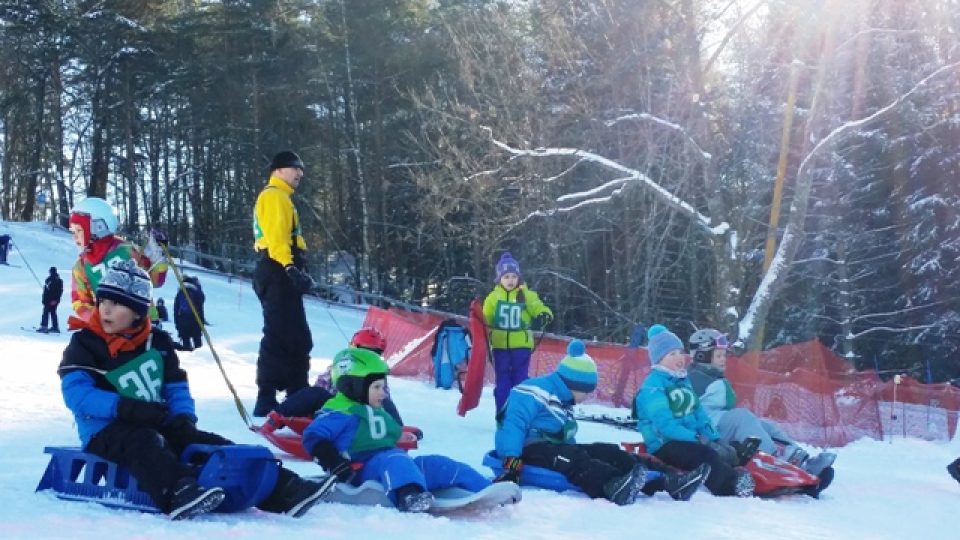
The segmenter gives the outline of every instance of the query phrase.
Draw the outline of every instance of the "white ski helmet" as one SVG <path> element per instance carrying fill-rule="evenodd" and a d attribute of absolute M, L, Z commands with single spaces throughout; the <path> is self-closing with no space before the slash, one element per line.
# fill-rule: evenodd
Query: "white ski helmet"
<path fill-rule="evenodd" d="M 725 349 L 729 347 L 729 342 L 726 335 L 712 328 L 704 328 L 693 333 L 688 340 L 689 351 L 693 354 L 694 361 L 708 364 L 711 360 L 713 350 L 718 348 Z"/>
<path fill-rule="evenodd" d="M 115 234 L 119 227 L 119 219 L 116 211 L 108 202 L 101 198 L 97 197 L 89 197 L 77 203 L 71 211 L 71 217 L 75 214 L 89 217 L 89 231 L 85 231 L 90 235 L 85 241 L 89 242 Z"/>

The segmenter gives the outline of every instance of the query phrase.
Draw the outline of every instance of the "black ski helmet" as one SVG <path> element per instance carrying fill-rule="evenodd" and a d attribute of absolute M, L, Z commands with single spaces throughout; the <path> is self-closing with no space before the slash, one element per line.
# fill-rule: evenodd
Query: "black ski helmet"
<path fill-rule="evenodd" d="M 704 328 L 693 333 L 688 340 L 688 346 L 695 362 L 704 363 L 709 363 L 712 358 L 712 351 L 717 348 L 726 349 L 729 345 L 726 335 L 712 328 Z"/>

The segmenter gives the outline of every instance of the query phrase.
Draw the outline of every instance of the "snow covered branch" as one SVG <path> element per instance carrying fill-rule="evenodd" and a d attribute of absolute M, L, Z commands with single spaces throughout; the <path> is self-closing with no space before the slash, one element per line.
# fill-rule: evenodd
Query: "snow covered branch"
<path fill-rule="evenodd" d="M 700 159 L 705 162 L 712 160 L 712 155 L 703 149 L 684 128 L 679 125 L 661 118 L 645 113 L 636 113 L 634 114 L 624 115 L 605 123 L 606 127 L 611 127 L 622 121 L 633 120 L 647 120 L 680 133 L 685 139 L 697 152 Z"/>
<path fill-rule="evenodd" d="M 494 138 L 491 128 L 483 126 L 482 128 L 490 134 L 491 141 L 499 148 L 516 157 L 574 157 L 582 161 L 594 163 L 608 169 L 623 173 L 623 177 L 586 192 L 563 195 L 562 200 L 573 200 L 590 197 L 598 191 L 608 188 L 617 183 L 624 184 L 634 181 L 651 190 L 665 203 L 688 217 L 708 233 L 714 235 L 723 235 L 730 228 L 726 222 L 712 227 L 710 218 L 696 210 L 693 206 L 672 194 L 650 178 L 638 170 L 624 166 L 610 159 L 594 153 L 574 148 L 552 148 L 522 149 L 516 148 Z M 591 202 L 603 202 L 609 200 L 612 196 L 584 201 L 573 207 L 559 209 L 555 211 L 568 211 Z M 522 222 L 536 215 L 550 215 L 544 211 L 538 211 L 525 218 Z M 622 187 L 613 193 L 619 193 Z"/>

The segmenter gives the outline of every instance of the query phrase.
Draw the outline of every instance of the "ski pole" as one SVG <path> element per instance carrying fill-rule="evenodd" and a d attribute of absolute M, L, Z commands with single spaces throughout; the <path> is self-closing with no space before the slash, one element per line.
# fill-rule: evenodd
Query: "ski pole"
<path fill-rule="evenodd" d="M 17 243 L 12 242 L 17 251 L 20 255 L 26 266 L 30 272 L 33 276 L 36 282 L 43 288 L 43 285 L 32 268 L 20 249 Z"/>
<path fill-rule="evenodd" d="M 173 270 L 180 290 L 187 302 L 197 322 L 228 388 L 233 396 L 238 411 L 241 417 L 248 428 L 252 428 L 252 421 L 229 378 L 221 361 L 213 345 L 212 340 L 202 320 L 196 307 L 187 291 L 179 268 L 170 255 L 167 244 L 158 242 L 163 251 L 166 261 Z"/>

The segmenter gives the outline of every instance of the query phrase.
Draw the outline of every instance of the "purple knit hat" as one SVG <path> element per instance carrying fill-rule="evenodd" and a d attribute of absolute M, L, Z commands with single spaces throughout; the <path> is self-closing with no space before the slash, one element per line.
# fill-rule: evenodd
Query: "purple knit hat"
<path fill-rule="evenodd" d="M 496 265 L 496 281 L 499 282 L 504 274 L 513 273 L 520 276 L 520 265 L 513 257 L 510 252 L 504 252 Z"/>

